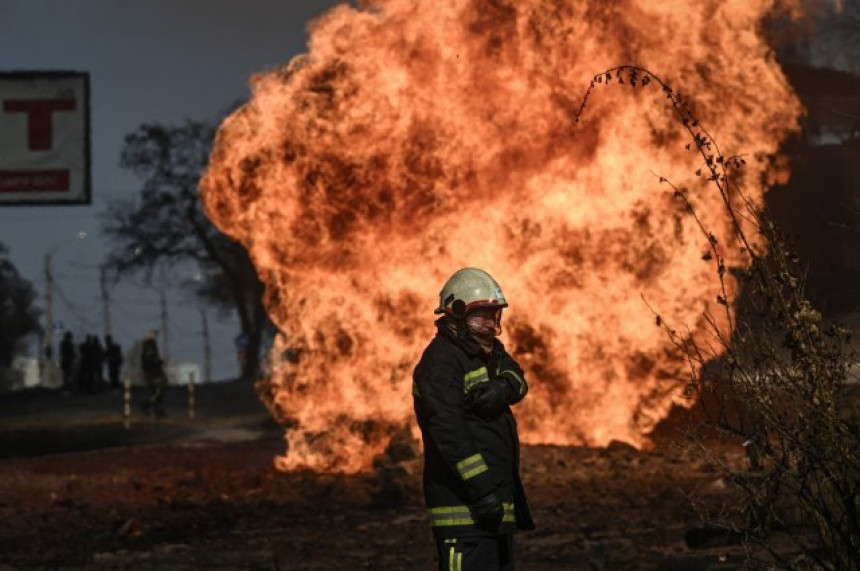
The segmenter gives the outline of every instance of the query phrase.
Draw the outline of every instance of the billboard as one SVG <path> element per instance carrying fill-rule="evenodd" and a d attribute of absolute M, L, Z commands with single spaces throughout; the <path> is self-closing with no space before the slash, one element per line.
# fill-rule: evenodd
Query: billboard
<path fill-rule="evenodd" d="M 89 73 L 80 72 L 44 71 L 0 73 L 0 205 L 34 205 L 91 204 L 90 147 Z"/>

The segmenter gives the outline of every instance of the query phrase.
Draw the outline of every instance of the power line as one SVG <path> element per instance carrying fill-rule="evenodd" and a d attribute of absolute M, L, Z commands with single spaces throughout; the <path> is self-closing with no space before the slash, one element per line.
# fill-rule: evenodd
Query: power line
<path fill-rule="evenodd" d="M 76 311 L 80 310 L 79 309 L 77 304 L 69 299 L 64 292 L 61 286 L 55 281 L 53 284 L 54 293 L 56 293 L 60 300 L 64 302 L 68 307 L 72 308 Z"/>
<path fill-rule="evenodd" d="M 55 279 L 71 280 L 76 281 L 94 281 L 92 276 L 86 275 L 78 275 L 63 273 L 55 273 L 54 275 Z M 38 281 L 44 281 L 42 278 Z"/>
<path fill-rule="evenodd" d="M 82 316 L 77 307 L 73 304 L 63 295 L 57 292 L 60 300 L 66 307 L 68 313 L 76 322 L 78 326 L 78 329 L 83 329 L 88 331 L 92 331 L 98 329 L 91 318 Z M 69 327 L 65 327 L 65 329 L 69 329 Z"/>
<path fill-rule="evenodd" d="M 125 326 L 124 322 L 120 321 L 120 322 L 113 324 L 116 328 L 121 334 L 124 337 L 132 340 L 136 340 L 140 336 L 136 335 L 130 333 L 128 329 Z"/>
<path fill-rule="evenodd" d="M 123 305 L 135 306 L 139 307 L 146 306 L 157 306 L 160 302 L 157 300 L 152 301 L 143 299 L 134 299 L 122 297 L 111 297 L 112 301 L 117 302 L 122 302 Z"/>
<path fill-rule="evenodd" d="M 199 335 L 201 331 L 197 330 L 191 330 L 183 324 L 179 324 L 180 322 L 176 320 L 173 316 L 170 315 L 169 322 L 171 329 L 177 329 L 181 333 L 189 335 Z"/>

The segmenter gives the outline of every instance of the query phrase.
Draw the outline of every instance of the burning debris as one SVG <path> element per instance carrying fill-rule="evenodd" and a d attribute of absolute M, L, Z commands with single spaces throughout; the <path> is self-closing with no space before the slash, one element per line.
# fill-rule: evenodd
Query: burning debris
<path fill-rule="evenodd" d="M 411 419 L 410 376 L 424 340 L 431 336 L 435 290 L 455 267 L 483 266 L 501 281 L 511 305 L 503 339 L 531 378 L 531 394 L 519 416 L 525 443 L 605 445 L 615 439 L 638 445 L 681 395 L 686 366 L 657 331 L 642 297 L 673 322 L 690 324 L 692 336 L 704 332 L 703 300 L 716 299 L 711 268 L 700 259 L 708 244 L 655 172 L 686 188 L 709 229 L 725 230 L 731 222 L 696 171 L 701 168 L 658 89 L 644 85 L 600 92 L 578 126 L 573 118 L 594 72 L 620 63 L 644 64 L 683 92 L 726 149 L 746 153 L 751 198 L 760 202 L 766 186 L 783 175 L 772 160 L 782 140 L 795 129 L 801 108 L 758 30 L 759 21 L 773 8 L 773 1 L 615 2 L 376 0 L 360 8 L 340 5 L 312 25 L 309 54 L 253 79 L 253 98 L 224 122 L 200 190 L 212 221 L 247 247 L 265 284 L 267 309 L 282 332 L 272 355 L 299 354 L 299 359 L 275 360 L 268 386 L 279 416 L 295 420 L 279 467 L 345 471 L 368 470 L 399 427 Z"/>

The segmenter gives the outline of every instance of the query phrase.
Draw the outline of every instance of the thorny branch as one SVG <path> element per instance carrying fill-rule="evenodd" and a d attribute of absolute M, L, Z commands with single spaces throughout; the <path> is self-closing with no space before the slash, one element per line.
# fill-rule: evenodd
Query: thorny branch
<path fill-rule="evenodd" d="M 703 495 L 693 494 L 689 498 L 705 522 L 730 534 L 749 547 L 748 565 L 777 565 L 790 569 L 860 569 L 860 421 L 846 394 L 859 391 L 848 380 L 854 361 L 850 330 L 837 323 L 827 324 L 805 296 L 805 278 L 800 262 L 770 216 L 744 194 L 732 174 L 746 165 L 742 156 L 723 156 L 710 133 L 704 129 L 685 98 L 647 68 L 619 65 L 594 76 L 574 118 L 578 123 L 597 85 L 618 84 L 640 89 L 652 84 L 660 86 L 684 130 L 703 159 L 708 181 L 717 189 L 733 233 L 720 243 L 697 213 L 686 192 L 661 175 L 659 181 L 670 185 L 710 245 L 702 260 L 717 260 L 716 279 L 721 289 L 716 301 L 723 306 L 729 328 L 725 331 L 709 311 L 703 316 L 718 346 L 705 345 L 688 332 L 681 334 L 649 305 L 657 324 L 690 365 L 691 381 L 685 395 L 697 400 L 700 421 L 687 434 L 690 442 L 736 492 L 736 503 L 712 503 Z M 730 297 L 723 247 L 738 243 L 747 264 L 736 274 L 740 293 Z M 740 470 L 720 453 L 720 441 L 743 441 L 749 464 L 747 471 Z M 778 532 L 787 536 L 796 547 L 794 551 L 779 547 L 774 538 Z M 745 210 L 739 210 L 732 197 L 740 197 Z M 762 551 L 771 557 L 769 561 L 760 560 Z M 761 238 L 748 238 L 753 231 Z"/>

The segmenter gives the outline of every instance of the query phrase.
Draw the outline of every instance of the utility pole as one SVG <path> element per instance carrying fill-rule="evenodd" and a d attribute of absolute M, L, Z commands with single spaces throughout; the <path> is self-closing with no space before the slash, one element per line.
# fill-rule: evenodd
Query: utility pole
<path fill-rule="evenodd" d="M 162 354 L 165 365 L 169 365 L 170 361 L 170 357 L 168 323 L 168 316 L 166 295 L 164 290 L 162 288 L 161 295 L 161 320 L 162 342 Z"/>
<path fill-rule="evenodd" d="M 42 384 L 47 385 L 50 379 L 50 371 L 52 366 L 53 354 L 53 289 L 52 258 L 52 252 L 48 251 L 44 257 L 44 269 L 46 285 L 45 294 L 45 322 L 42 340 L 42 344 L 39 361 L 42 365 L 40 371 Z"/>
<path fill-rule="evenodd" d="M 80 230 L 74 238 L 58 243 L 48 250 L 44 255 L 45 291 L 45 324 L 42 338 L 41 351 L 39 358 L 39 362 L 42 366 L 40 370 L 40 380 L 43 386 L 50 385 L 53 381 L 54 326 L 53 303 L 54 280 L 52 268 L 52 255 L 61 248 L 77 240 L 85 240 L 87 233 Z"/>
<path fill-rule="evenodd" d="M 112 331 L 110 313 L 110 303 L 107 285 L 106 272 L 105 268 L 103 266 L 100 270 L 100 281 L 101 295 L 103 319 L 104 333 L 107 336 L 112 336 Z"/>
<path fill-rule="evenodd" d="M 212 382 L 211 353 L 211 349 L 207 314 L 204 308 L 200 309 L 202 325 L 202 332 L 204 343 L 204 378 L 205 382 Z"/>

